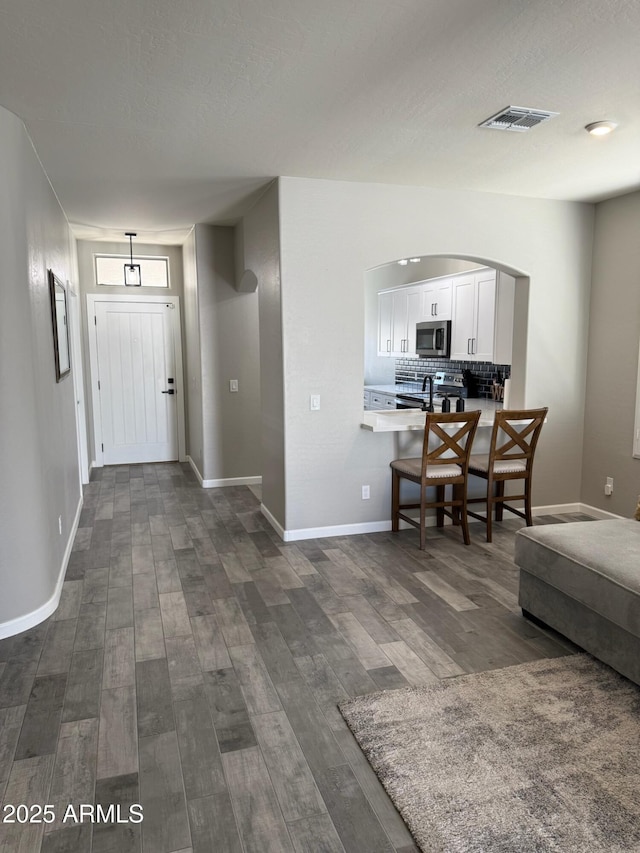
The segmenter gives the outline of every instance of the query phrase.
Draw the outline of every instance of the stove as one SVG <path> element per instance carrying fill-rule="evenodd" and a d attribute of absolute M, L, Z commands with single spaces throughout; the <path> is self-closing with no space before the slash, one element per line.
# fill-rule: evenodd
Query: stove
<path fill-rule="evenodd" d="M 458 372 L 448 371 L 437 371 L 433 376 L 433 398 L 434 408 L 439 409 L 441 403 L 447 395 L 452 401 L 455 410 L 455 398 L 460 397 L 465 398 L 477 396 L 477 382 L 471 371 Z M 397 394 L 396 408 L 411 408 L 416 406 L 426 406 L 429 401 L 429 391 L 422 392 L 418 391 L 407 394 Z"/>
<path fill-rule="evenodd" d="M 467 390 L 465 386 L 463 374 L 459 372 L 436 371 L 433 378 L 434 394 L 434 399 L 441 399 L 446 395 L 454 397 L 457 396 L 467 397 Z"/>

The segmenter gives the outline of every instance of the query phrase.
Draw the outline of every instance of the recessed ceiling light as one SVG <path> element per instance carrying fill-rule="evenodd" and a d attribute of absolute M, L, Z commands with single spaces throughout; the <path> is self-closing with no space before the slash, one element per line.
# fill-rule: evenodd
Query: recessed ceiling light
<path fill-rule="evenodd" d="M 400 265 L 404 266 L 408 264 L 408 260 L 406 259 L 402 259 L 397 262 Z"/>
<path fill-rule="evenodd" d="M 412 263 L 419 263 L 421 259 L 422 258 L 416 257 L 412 258 L 411 258 L 408 260 Z"/>
<path fill-rule="evenodd" d="M 595 136 L 601 136 L 609 134 L 617 127 L 617 123 L 610 121 L 596 121 L 585 126 L 586 131 Z"/>

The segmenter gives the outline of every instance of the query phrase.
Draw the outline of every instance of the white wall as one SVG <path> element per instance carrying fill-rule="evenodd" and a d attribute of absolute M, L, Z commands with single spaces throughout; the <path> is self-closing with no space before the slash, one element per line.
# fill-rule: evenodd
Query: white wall
<path fill-rule="evenodd" d="M 0 637 L 21 631 L 45 618 L 55 608 L 81 501 L 78 464 L 73 380 L 71 374 L 56 384 L 47 269 L 51 268 L 64 283 L 72 277 L 69 230 L 66 220 L 19 118 L 0 107 L 0 256 L 2 260 L 2 305 L 0 317 Z M 58 528 L 58 517 L 62 518 L 62 534 Z"/>
<path fill-rule="evenodd" d="M 590 505 L 627 517 L 633 516 L 640 490 L 640 459 L 632 458 L 636 388 L 640 334 L 640 192 L 635 192 L 596 205 L 593 256 L 593 279 L 592 283 L 583 464 L 582 500 Z M 614 491 L 611 497 L 604 496 L 605 477 L 614 477 Z"/>
<path fill-rule="evenodd" d="M 480 260 L 507 271 L 518 271 L 530 278 L 524 402 L 528 406 L 549 405 L 550 411 L 539 445 L 533 496 L 537 506 L 577 501 L 580 494 L 593 206 L 469 192 L 451 192 L 421 188 L 284 178 L 279 179 L 283 331 L 286 530 L 294 530 L 389 520 L 389 462 L 394 456 L 393 438 L 360 430 L 362 406 L 365 271 L 398 258 L 434 254 Z M 321 394 L 322 408 L 318 413 L 309 411 L 309 393 Z M 359 491 L 365 482 L 371 486 L 371 501 L 362 502 Z M 245 231 L 245 245 L 251 245 L 251 235 Z"/>

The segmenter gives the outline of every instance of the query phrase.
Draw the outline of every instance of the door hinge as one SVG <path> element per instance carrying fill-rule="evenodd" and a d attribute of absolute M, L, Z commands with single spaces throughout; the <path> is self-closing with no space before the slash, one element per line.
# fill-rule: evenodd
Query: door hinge
<path fill-rule="evenodd" d="M 103 453 L 104 451 L 104 445 L 102 442 L 101 447 Z"/>
<path fill-rule="evenodd" d="M 94 325 L 98 326 L 97 325 L 97 318 L 94 314 Z"/>
<path fill-rule="evenodd" d="M 98 380 L 98 390 L 101 390 L 101 387 L 100 380 Z"/>

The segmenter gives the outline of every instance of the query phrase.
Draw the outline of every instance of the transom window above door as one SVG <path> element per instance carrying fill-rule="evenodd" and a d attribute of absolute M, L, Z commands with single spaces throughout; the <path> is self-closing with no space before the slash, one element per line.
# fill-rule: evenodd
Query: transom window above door
<path fill-rule="evenodd" d="M 130 263 L 130 255 L 96 255 L 94 256 L 95 266 L 95 279 L 97 285 L 112 286 L 125 286 L 124 277 L 124 265 Z M 141 282 L 142 287 L 169 287 L 169 258 L 160 256 L 137 256 L 133 255 L 133 264 L 140 264 Z"/>

